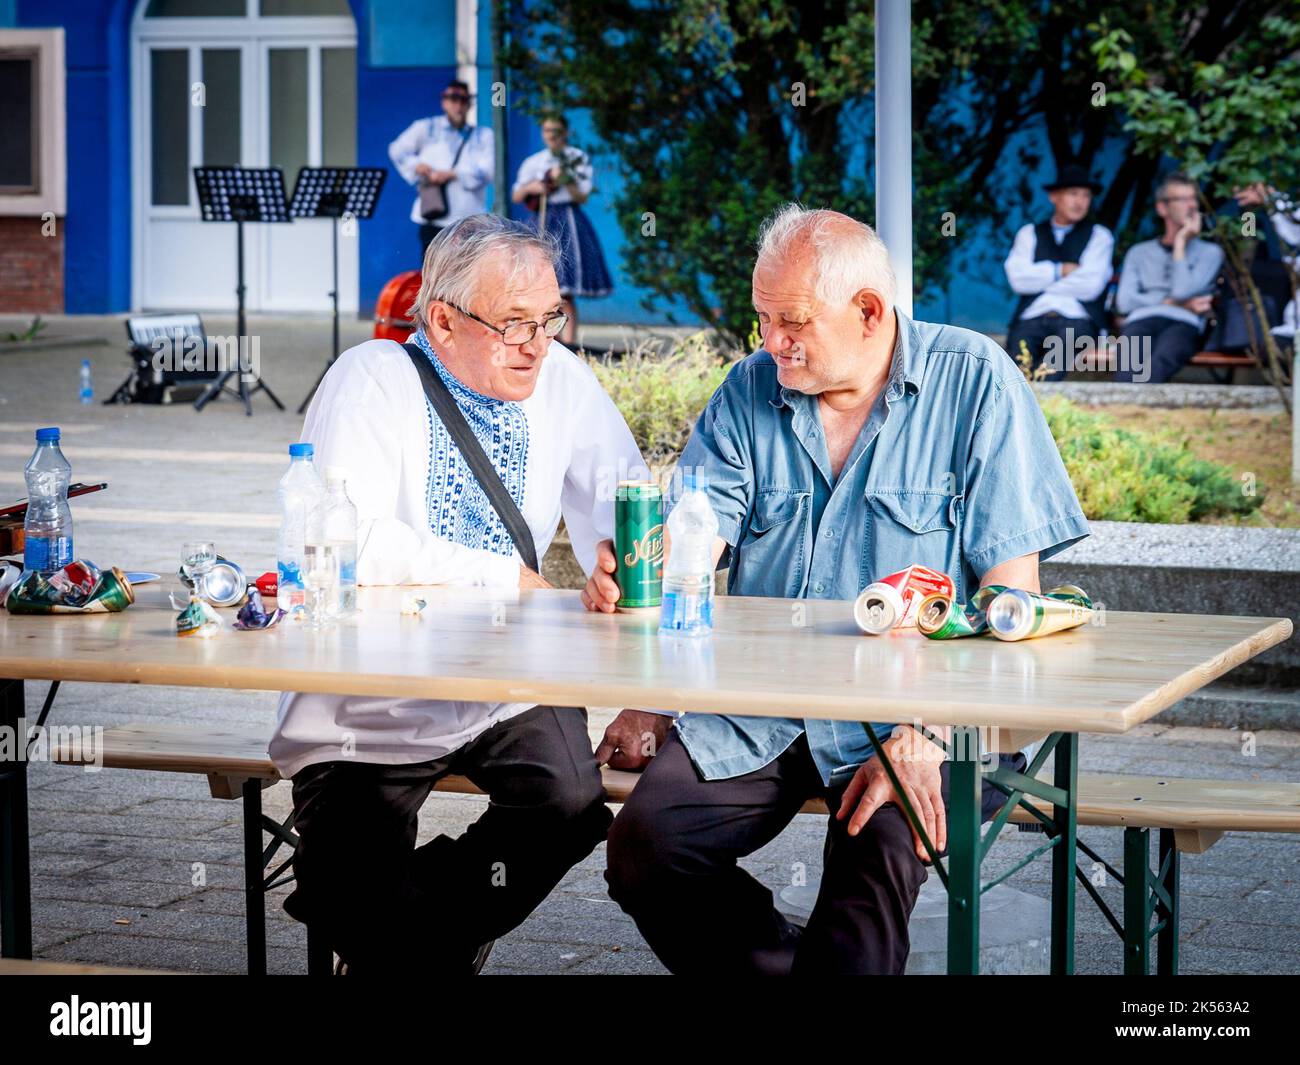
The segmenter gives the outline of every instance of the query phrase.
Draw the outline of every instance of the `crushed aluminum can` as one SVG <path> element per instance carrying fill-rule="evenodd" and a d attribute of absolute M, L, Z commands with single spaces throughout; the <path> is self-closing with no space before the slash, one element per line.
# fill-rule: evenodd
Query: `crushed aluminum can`
<path fill-rule="evenodd" d="M 51 587 L 57 591 L 66 604 L 79 607 L 88 600 L 101 576 L 100 569 L 85 559 L 76 559 L 47 577 Z"/>
<path fill-rule="evenodd" d="M 190 601 L 176 618 L 176 630 L 178 636 L 190 636 L 197 635 L 202 638 L 208 638 L 217 635 L 221 630 L 223 624 L 219 614 L 206 601 L 196 594 L 191 594 Z"/>
<path fill-rule="evenodd" d="M 400 612 L 403 615 L 420 615 L 427 605 L 426 600 L 414 594 L 408 594 L 403 597 L 401 605 Z"/>
<path fill-rule="evenodd" d="M 212 605 L 223 607 L 239 605 L 244 601 L 248 583 L 242 569 L 234 563 L 218 555 L 215 565 L 202 577 L 200 593 Z"/>
<path fill-rule="evenodd" d="M 922 600 L 916 616 L 917 629 L 929 639 L 940 640 L 979 635 L 986 631 L 987 625 L 983 610 L 973 606 L 965 607 L 950 596 L 941 592 L 927 596 Z"/>
<path fill-rule="evenodd" d="M 5 604 L 11 614 L 73 614 L 117 612 L 123 610 L 134 601 L 134 592 L 124 572 L 115 567 L 101 573 L 90 593 L 78 602 L 69 602 L 68 593 L 59 589 L 39 572 L 27 571 L 10 589 Z"/>
<path fill-rule="evenodd" d="M 0 603 L 7 599 L 9 591 L 21 578 L 23 571 L 21 566 L 9 560 L 0 560 L 0 583 Z"/>
<path fill-rule="evenodd" d="M 238 612 L 233 628 L 244 630 L 260 630 L 272 627 L 284 617 L 284 611 L 278 608 L 267 612 L 260 592 L 256 584 L 250 584 L 247 590 L 247 600 Z"/>

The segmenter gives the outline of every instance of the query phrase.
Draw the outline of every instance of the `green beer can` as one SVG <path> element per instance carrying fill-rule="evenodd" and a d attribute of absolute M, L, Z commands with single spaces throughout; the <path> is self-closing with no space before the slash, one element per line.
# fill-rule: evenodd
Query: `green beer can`
<path fill-rule="evenodd" d="M 616 493 L 616 512 L 615 549 L 617 562 L 616 579 L 621 595 L 616 606 L 625 610 L 660 606 L 664 549 L 662 491 L 653 481 L 628 481 L 619 483 Z"/>

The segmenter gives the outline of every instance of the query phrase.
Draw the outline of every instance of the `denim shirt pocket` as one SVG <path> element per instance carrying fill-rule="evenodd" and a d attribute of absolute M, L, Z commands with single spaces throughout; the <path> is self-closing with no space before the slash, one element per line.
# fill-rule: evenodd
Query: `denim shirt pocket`
<path fill-rule="evenodd" d="M 811 493 L 805 490 L 777 488 L 759 488 L 752 513 L 738 549 L 737 573 L 731 588 L 741 594 L 792 598 L 798 596 L 802 588 L 805 568 L 804 545 Z"/>
<path fill-rule="evenodd" d="M 945 573 L 954 578 L 958 600 L 965 601 L 966 585 L 961 549 L 963 510 L 963 497 L 929 489 L 891 489 L 869 488 L 865 494 L 869 527 L 864 542 L 862 585 L 917 563 Z"/>

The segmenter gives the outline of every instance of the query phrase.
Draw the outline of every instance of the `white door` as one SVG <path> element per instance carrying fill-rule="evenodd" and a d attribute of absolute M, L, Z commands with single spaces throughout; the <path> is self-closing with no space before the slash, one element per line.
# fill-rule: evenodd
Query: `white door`
<path fill-rule="evenodd" d="M 136 15 L 134 51 L 134 209 L 133 304 L 148 309 L 232 310 L 235 306 L 236 240 L 234 224 L 201 222 L 191 167 L 201 165 L 281 166 L 289 196 L 301 165 L 356 165 L 355 27 L 344 0 L 145 0 Z M 288 224 L 245 224 L 245 301 L 250 311 L 328 311 L 332 284 L 330 221 L 301 218 Z M 340 309 L 355 312 L 358 300 L 358 240 L 339 240 Z"/>

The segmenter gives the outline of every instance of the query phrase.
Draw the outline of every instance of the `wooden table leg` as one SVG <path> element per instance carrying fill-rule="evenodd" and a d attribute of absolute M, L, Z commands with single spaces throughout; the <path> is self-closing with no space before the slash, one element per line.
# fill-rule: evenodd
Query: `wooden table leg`
<path fill-rule="evenodd" d="M 0 762 L 0 956 L 25 959 L 32 958 L 32 938 L 26 749 L 27 735 L 24 718 L 24 683 L 20 680 L 0 680 L 0 729 L 4 730 L 0 743 L 13 756 Z"/>

